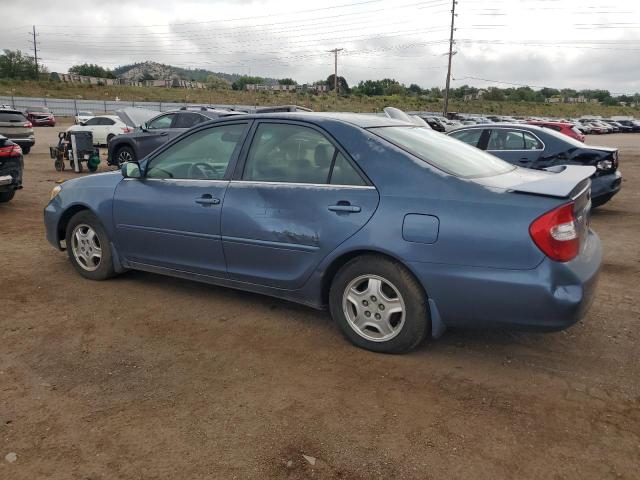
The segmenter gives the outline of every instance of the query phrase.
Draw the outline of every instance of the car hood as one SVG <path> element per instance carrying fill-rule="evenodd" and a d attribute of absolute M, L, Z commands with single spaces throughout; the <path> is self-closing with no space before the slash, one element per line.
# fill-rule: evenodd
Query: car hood
<path fill-rule="evenodd" d="M 116 111 L 116 113 L 121 120 L 128 126 L 134 128 L 138 127 L 146 122 L 152 118 L 160 114 L 162 112 L 157 111 L 131 107 Z"/>

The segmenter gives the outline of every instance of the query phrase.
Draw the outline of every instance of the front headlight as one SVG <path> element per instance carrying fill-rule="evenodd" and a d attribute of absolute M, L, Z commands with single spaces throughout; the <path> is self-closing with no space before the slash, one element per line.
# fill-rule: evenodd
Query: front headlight
<path fill-rule="evenodd" d="M 609 170 L 613 168 L 613 162 L 610 160 L 602 160 L 597 163 L 597 169 L 602 170 Z"/>
<path fill-rule="evenodd" d="M 62 190 L 62 186 L 61 185 L 57 185 L 52 189 L 50 197 L 50 201 L 54 199 L 61 191 Z"/>

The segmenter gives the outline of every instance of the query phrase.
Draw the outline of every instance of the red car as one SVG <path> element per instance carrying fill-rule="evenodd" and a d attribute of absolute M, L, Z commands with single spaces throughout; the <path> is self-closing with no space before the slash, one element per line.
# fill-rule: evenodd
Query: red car
<path fill-rule="evenodd" d="M 572 123 L 565 122 L 543 121 L 534 120 L 530 120 L 526 122 L 529 124 L 551 129 L 555 130 L 579 141 L 584 143 L 585 137 Z"/>
<path fill-rule="evenodd" d="M 47 107 L 39 106 L 32 107 L 27 107 L 25 114 L 30 122 L 35 126 L 50 126 L 54 127 L 56 122 L 54 115 L 50 111 Z"/>

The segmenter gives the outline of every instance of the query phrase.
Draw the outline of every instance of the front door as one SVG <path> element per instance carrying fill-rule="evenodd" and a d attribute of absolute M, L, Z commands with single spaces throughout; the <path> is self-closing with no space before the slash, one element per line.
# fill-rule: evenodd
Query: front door
<path fill-rule="evenodd" d="M 304 123 L 265 121 L 258 122 L 245 162 L 237 171 L 227 190 L 222 213 L 222 236 L 229 277 L 236 280 L 286 289 L 299 289 L 318 265 L 329 253 L 363 227 L 376 209 L 379 197 L 377 192 L 355 165 L 323 132 Z"/>
<path fill-rule="evenodd" d="M 135 137 L 137 148 L 138 158 L 141 159 L 174 137 L 176 133 L 182 133 L 183 130 L 175 131 L 171 128 L 175 115 L 173 112 L 156 117 L 147 123 L 143 131 L 139 132 Z"/>
<path fill-rule="evenodd" d="M 228 183 L 228 173 L 239 151 L 248 124 L 244 121 L 197 130 L 188 136 L 169 146 L 150 159 L 145 168 L 144 177 L 140 179 L 124 179 L 117 187 L 114 198 L 114 219 L 118 251 L 125 260 L 139 266 L 147 265 L 175 270 L 222 277 L 226 275 L 226 270 L 220 235 L 220 215 Z"/>

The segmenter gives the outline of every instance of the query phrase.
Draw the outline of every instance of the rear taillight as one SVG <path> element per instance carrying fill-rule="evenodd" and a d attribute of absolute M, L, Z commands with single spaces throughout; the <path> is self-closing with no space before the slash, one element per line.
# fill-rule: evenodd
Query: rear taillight
<path fill-rule="evenodd" d="M 574 215 L 574 202 L 561 206 L 545 214 L 538 218 L 530 225 L 529 230 L 531 236 L 536 245 L 551 259 L 560 262 L 566 262 L 571 260 L 577 256 L 579 249 L 579 238 Z"/>
<path fill-rule="evenodd" d="M 133 131 L 130 127 L 122 127 L 123 134 L 124 133 L 129 133 Z"/>
<path fill-rule="evenodd" d="M 12 145 L 8 146 L 0 147 L 0 157 L 6 158 L 9 157 L 19 157 L 22 153 L 21 147 L 18 145 Z"/>
<path fill-rule="evenodd" d="M 33 126 L 31 122 L 27 122 L 22 126 L 25 128 L 32 128 Z"/>

